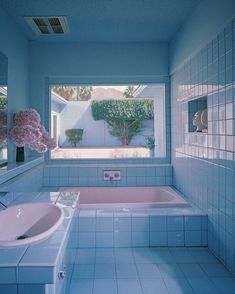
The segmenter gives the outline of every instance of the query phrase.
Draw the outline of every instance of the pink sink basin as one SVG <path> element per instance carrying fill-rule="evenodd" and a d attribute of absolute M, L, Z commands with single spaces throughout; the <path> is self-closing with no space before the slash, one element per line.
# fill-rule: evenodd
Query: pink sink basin
<path fill-rule="evenodd" d="M 14 246 L 25 245 L 39 241 L 44 239 L 50 236 L 59 226 L 62 223 L 64 215 L 63 210 L 59 207 L 53 204 L 43 203 L 31 203 L 29 204 L 21 204 L 14 206 L 8 208 L 0 212 L 0 247 L 5 247 Z"/>

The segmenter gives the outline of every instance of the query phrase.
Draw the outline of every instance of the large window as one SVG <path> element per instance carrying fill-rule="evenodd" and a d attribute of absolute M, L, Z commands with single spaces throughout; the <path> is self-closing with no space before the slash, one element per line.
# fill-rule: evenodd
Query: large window
<path fill-rule="evenodd" d="M 51 85 L 50 125 L 51 135 L 56 141 L 58 147 L 51 152 L 51 158 L 69 159 L 122 158 L 140 158 L 161 157 L 165 157 L 165 86 L 161 84 L 151 84 L 147 85 L 59 85 Z"/>

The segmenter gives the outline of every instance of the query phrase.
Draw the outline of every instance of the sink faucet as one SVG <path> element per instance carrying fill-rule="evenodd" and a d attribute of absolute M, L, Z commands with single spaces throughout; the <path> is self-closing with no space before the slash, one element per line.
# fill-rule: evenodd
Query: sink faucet
<path fill-rule="evenodd" d="M 5 204 L 0 201 L 0 203 L 4 208 L 5 209 L 9 208 L 5 205 Z"/>

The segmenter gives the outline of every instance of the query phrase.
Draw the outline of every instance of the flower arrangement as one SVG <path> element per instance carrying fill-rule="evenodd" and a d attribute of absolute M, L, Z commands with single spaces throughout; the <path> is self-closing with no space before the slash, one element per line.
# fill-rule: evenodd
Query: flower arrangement
<path fill-rule="evenodd" d="M 5 143 L 5 141 L 7 137 L 7 112 L 4 110 L 0 110 L 0 146 L 4 145 Z"/>
<path fill-rule="evenodd" d="M 40 116 L 36 110 L 32 109 L 24 109 L 26 110 L 21 110 L 15 113 L 13 121 L 13 127 L 11 130 L 10 135 L 12 139 L 14 144 L 18 147 L 23 147 L 26 143 L 30 149 L 35 150 L 40 153 L 43 153 L 56 147 L 55 141 L 51 138 L 46 130 L 40 123 Z"/>

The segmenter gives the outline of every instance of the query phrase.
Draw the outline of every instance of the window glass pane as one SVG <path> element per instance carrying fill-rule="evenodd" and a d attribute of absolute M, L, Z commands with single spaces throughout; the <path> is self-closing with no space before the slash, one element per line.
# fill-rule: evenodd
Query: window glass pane
<path fill-rule="evenodd" d="M 164 157 L 165 147 L 165 106 L 164 102 L 165 96 L 165 90 L 164 85 L 152 84 L 147 85 L 77 85 L 73 86 L 55 85 L 51 86 L 51 113 L 50 124 L 51 136 L 56 140 L 57 148 L 51 152 L 51 158 L 70 159 L 119 158 L 139 158 Z"/>

